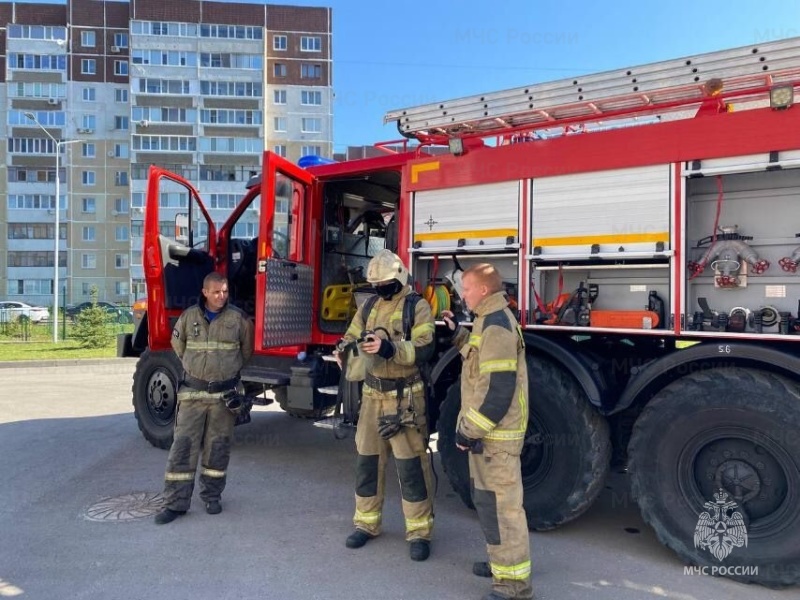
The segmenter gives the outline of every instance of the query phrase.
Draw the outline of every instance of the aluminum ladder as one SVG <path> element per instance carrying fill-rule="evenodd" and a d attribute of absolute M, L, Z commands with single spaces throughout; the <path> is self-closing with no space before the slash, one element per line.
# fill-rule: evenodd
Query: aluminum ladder
<path fill-rule="evenodd" d="M 800 85 L 800 37 L 796 37 L 693 56 L 554 81 L 390 111 L 384 117 L 384 123 L 397 122 L 399 132 L 406 137 L 421 139 L 432 136 L 500 135 L 512 131 L 528 131 L 602 119 L 673 111 L 717 97 L 733 97 L 745 101 L 766 97 L 770 88 L 779 85 Z M 719 82 L 711 80 L 722 80 L 723 92 L 715 89 Z"/>

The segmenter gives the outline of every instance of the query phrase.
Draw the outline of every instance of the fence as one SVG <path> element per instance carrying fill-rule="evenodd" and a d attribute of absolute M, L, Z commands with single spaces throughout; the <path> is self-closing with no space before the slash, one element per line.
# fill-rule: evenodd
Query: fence
<path fill-rule="evenodd" d="M 0 312 L 0 341 L 11 342 L 44 342 L 51 341 L 53 337 L 53 318 L 34 322 L 29 319 L 18 315 Z M 119 306 L 122 315 L 108 314 L 107 329 L 114 335 L 133 331 L 133 324 L 130 316 L 131 306 Z M 59 311 L 58 325 L 59 331 L 59 339 L 65 341 L 71 340 L 74 329 L 77 315 L 66 315 L 64 311 Z"/>

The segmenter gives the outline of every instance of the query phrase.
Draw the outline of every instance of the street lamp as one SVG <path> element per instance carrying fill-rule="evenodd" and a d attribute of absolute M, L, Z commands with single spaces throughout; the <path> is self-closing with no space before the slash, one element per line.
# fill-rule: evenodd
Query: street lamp
<path fill-rule="evenodd" d="M 56 152 L 55 209 L 55 231 L 54 235 L 55 239 L 54 262 L 53 295 L 53 343 L 58 342 L 59 272 L 60 216 L 60 155 L 61 147 L 68 144 L 79 142 L 83 140 L 56 140 L 38 120 L 32 112 L 25 112 L 24 115 L 38 126 L 55 144 Z"/>

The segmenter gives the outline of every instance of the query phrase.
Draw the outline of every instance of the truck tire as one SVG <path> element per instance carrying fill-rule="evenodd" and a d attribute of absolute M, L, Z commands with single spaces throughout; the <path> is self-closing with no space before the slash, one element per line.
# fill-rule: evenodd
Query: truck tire
<path fill-rule="evenodd" d="M 797 433 L 800 429 L 800 385 L 784 377 L 764 371 L 744 368 L 718 368 L 688 375 L 664 387 L 650 401 L 635 424 L 629 448 L 632 493 L 639 505 L 645 521 L 651 525 L 661 542 L 675 551 L 689 564 L 708 568 L 706 572 L 773 587 L 782 587 L 800 582 L 800 513 L 796 510 L 800 499 L 800 445 Z M 720 513 L 731 518 L 735 511 L 741 512 L 748 539 L 746 546 L 726 548 L 731 552 L 719 560 L 701 546 L 696 548 L 695 534 L 702 541 L 706 532 L 699 516 L 704 512 L 715 514 L 710 505 L 721 487 L 738 506 Z M 721 528 L 720 519 L 712 518 Z"/>
<path fill-rule="evenodd" d="M 154 446 L 164 449 L 169 449 L 172 443 L 177 403 L 177 391 L 182 365 L 173 351 L 153 351 L 146 349 L 139 358 L 133 377 L 133 384 L 132 388 L 134 413 L 140 430 L 145 438 Z"/>
<path fill-rule="evenodd" d="M 551 361 L 535 356 L 527 356 L 530 410 L 527 438 L 521 454 L 524 502 L 529 528 L 540 531 L 552 529 L 575 519 L 588 509 L 602 490 L 610 467 L 611 447 L 608 425 L 604 418 L 597 414 L 573 377 Z M 441 409 L 438 447 L 444 469 L 454 489 L 468 506 L 472 507 L 469 490 L 468 456 L 455 447 L 454 436 L 457 415 L 460 409 L 460 381 L 451 387 Z"/>

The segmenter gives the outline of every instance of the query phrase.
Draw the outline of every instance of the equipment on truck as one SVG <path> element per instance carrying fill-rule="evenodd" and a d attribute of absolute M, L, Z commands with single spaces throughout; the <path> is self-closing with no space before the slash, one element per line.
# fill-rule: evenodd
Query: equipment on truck
<path fill-rule="evenodd" d="M 228 275 L 232 302 L 255 319 L 255 353 L 240 375 L 247 395 L 264 402 L 275 400 L 293 416 L 322 419 L 341 405 L 351 416 L 358 400 L 358 382 L 348 381 L 328 357 L 369 296 L 359 284 L 395 279 L 395 272 L 368 273 L 368 262 L 383 250 L 393 250 L 409 270 L 396 272 L 440 310 L 460 308 L 461 268 L 491 261 L 517 305 L 531 388 L 528 425 L 521 463 L 525 508 L 530 528 L 545 531 L 579 518 L 603 490 L 612 459 L 627 466 L 633 496 L 658 537 L 691 565 L 717 565 L 719 560 L 694 541 L 699 516 L 722 489 L 744 519 L 750 542 L 732 549 L 724 563 L 733 578 L 778 586 L 800 582 L 799 446 L 781 432 L 800 429 L 800 314 L 794 313 L 800 292 L 796 222 L 774 216 L 793 214 L 800 189 L 800 109 L 793 105 L 794 89 L 800 86 L 800 39 L 795 38 L 392 111 L 384 118 L 419 145 L 393 149 L 373 158 L 300 167 L 266 151 L 261 172 L 219 229 L 190 181 L 154 165 L 147 181 L 143 258 L 148 295 L 148 311 L 134 333 L 120 341 L 120 352 L 140 354 L 132 386 L 135 416 L 146 439 L 164 448 L 171 440 L 180 365 L 168 348 L 172 322 L 191 302 L 205 274 L 213 270 Z M 452 487 L 467 504 L 471 503 L 467 457 L 455 447 L 455 426 L 460 407 L 460 354 L 449 346 L 448 330 L 438 322 L 436 358 L 428 362 L 429 428 L 438 431 L 438 450 Z M 173 210 L 159 202 L 167 193 L 189 198 L 188 206 Z M 172 237 L 162 223 L 175 220 L 181 233 Z M 234 234 L 249 231 L 257 234 L 241 240 Z M 776 260 L 782 269 L 765 271 Z M 399 313 L 391 326 L 403 327 Z"/>

